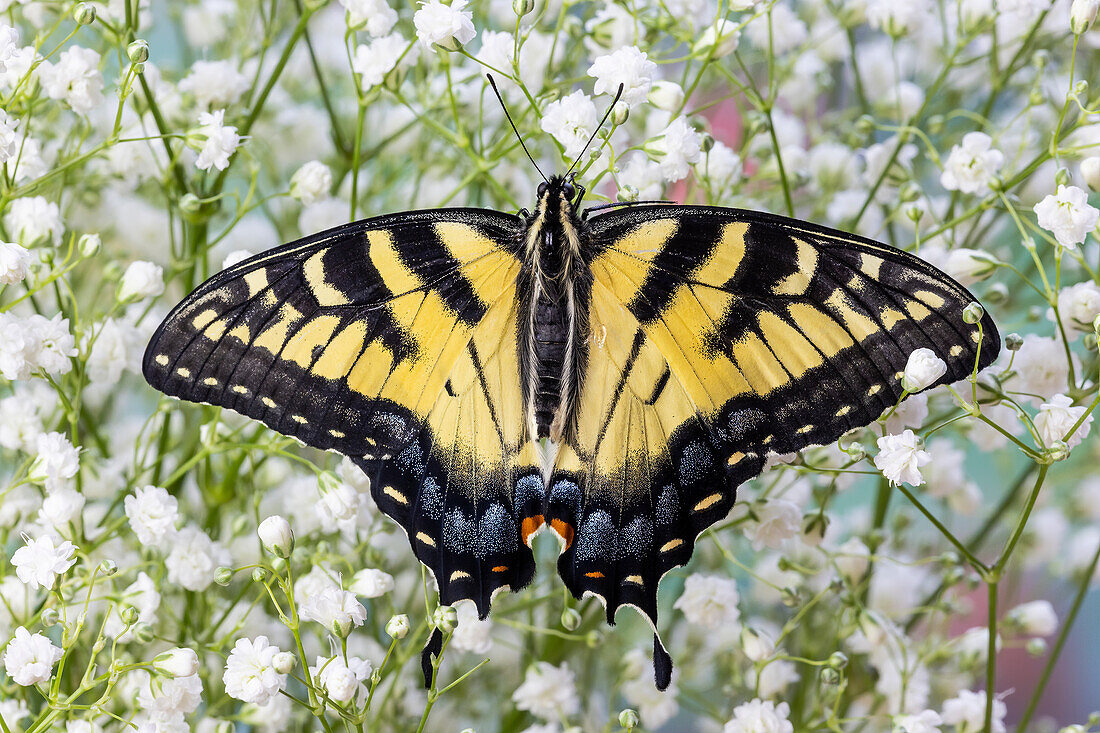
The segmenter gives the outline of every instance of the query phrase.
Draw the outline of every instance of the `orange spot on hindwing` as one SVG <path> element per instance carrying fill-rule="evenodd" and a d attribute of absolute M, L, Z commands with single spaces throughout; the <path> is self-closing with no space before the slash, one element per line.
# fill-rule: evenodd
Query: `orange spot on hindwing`
<path fill-rule="evenodd" d="M 560 536 L 564 541 L 564 550 L 568 550 L 572 545 L 575 533 L 574 527 L 563 520 L 557 519 L 553 519 L 550 524 L 552 530 Z"/>
<path fill-rule="evenodd" d="M 542 514 L 526 517 L 522 520 L 520 529 L 521 533 L 521 540 L 530 547 L 530 538 L 546 523 Z"/>

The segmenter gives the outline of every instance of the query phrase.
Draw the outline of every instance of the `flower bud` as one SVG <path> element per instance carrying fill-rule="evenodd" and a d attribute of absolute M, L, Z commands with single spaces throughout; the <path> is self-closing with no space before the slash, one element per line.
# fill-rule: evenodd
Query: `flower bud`
<path fill-rule="evenodd" d="M 847 667 L 849 662 L 848 658 L 842 651 L 836 651 L 830 655 L 827 661 L 827 665 L 831 668 L 838 670 L 841 670 Z"/>
<path fill-rule="evenodd" d="M 628 708 L 621 711 L 618 716 L 618 722 L 623 729 L 630 731 L 638 727 L 640 723 L 639 715 L 637 711 Z"/>
<path fill-rule="evenodd" d="M 820 673 L 820 680 L 823 685 L 830 686 L 835 686 L 839 684 L 841 680 L 841 673 L 832 667 L 824 667 Z"/>
<path fill-rule="evenodd" d="M 513 10 L 518 17 L 521 17 L 533 11 L 535 6 L 534 0 L 513 0 Z"/>
<path fill-rule="evenodd" d="M 410 624 L 408 616 L 404 614 L 399 614 L 390 618 L 386 625 L 385 630 L 390 637 L 396 640 L 404 639 L 410 630 Z"/>
<path fill-rule="evenodd" d="M 98 567 L 100 574 L 106 577 L 110 577 L 117 573 L 118 569 L 118 566 L 116 562 L 110 559 L 104 559 L 99 565 Z"/>
<path fill-rule="evenodd" d="M 1097 13 L 1100 8 L 1100 0 L 1073 0 L 1070 11 L 1070 21 L 1071 29 L 1075 35 L 1079 35 L 1087 31 L 1097 17 Z"/>
<path fill-rule="evenodd" d="M 192 649 L 183 647 L 177 647 L 160 654 L 154 658 L 153 667 L 158 672 L 172 678 L 186 677 L 197 673 L 199 666 L 198 654 Z"/>
<path fill-rule="evenodd" d="M 1066 442 L 1058 440 L 1059 441 L 1053 441 L 1047 451 L 1047 455 L 1053 463 L 1064 460 L 1070 455 L 1070 449 Z"/>
<path fill-rule="evenodd" d="M 179 199 L 179 208 L 185 217 L 195 217 L 201 213 L 203 205 L 199 197 L 192 193 L 186 193 Z"/>
<path fill-rule="evenodd" d="M 578 628 L 582 620 L 580 613 L 575 608 L 565 608 L 562 612 L 560 621 L 563 628 L 569 631 L 573 631 Z"/>
<path fill-rule="evenodd" d="M 765 633 L 746 626 L 741 629 L 740 642 L 746 657 L 753 662 L 762 662 L 772 657 L 775 651 L 774 641 Z"/>
<path fill-rule="evenodd" d="M 96 254 L 99 250 L 101 246 L 101 238 L 97 233 L 83 234 L 78 241 L 78 249 L 83 257 L 90 257 Z"/>
<path fill-rule="evenodd" d="M 1026 644 L 1026 649 L 1029 655 L 1036 657 L 1043 657 L 1048 651 L 1048 645 L 1045 639 L 1039 638 L 1031 638 Z"/>
<path fill-rule="evenodd" d="M 685 94 L 683 88 L 678 84 L 672 81 L 658 80 L 652 84 L 648 96 L 648 101 L 659 109 L 669 112 L 673 112 L 679 109 L 683 103 Z"/>
<path fill-rule="evenodd" d="M 638 188 L 630 184 L 625 184 L 617 191 L 616 199 L 621 202 L 628 202 L 638 200 L 640 194 Z"/>
<path fill-rule="evenodd" d="M 630 110 L 628 105 L 621 101 L 613 107 L 611 118 L 613 125 L 618 126 L 625 124 L 629 117 Z M 598 157 L 600 153 L 599 149 L 596 149 L 592 152 L 596 152 L 596 157 Z"/>
<path fill-rule="evenodd" d="M 288 674 L 293 671 L 297 660 L 294 654 L 290 652 L 278 652 L 272 659 L 272 665 L 274 670 L 280 674 Z"/>
<path fill-rule="evenodd" d="M 1006 335 L 1004 339 L 1004 343 L 1006 348 L 1011 351 L 1017 351 L 1023 346 L 1023 337 L 1017 333 L 1013 332 Z"/>
<path fill-rule="evenodd" d="M 434 611 L 432 615 L 432 626 L 445 633 L 453 631 L 457 623 L 457 614 L 455 610 L 452 606 L 440 605 Z"/>
<path fill-rule="evenodd" d="M 44 627 L 48 628 L 57 624 L 60 620 L 59 613 L 56 609 L 51 607 L 43 610 L 41 614 L 41 622 Z"/>
<path fill-rule="evenodd" d="M 154 263 L 145 261 L 135 261 L 130 264 L 123 275 L 118 292 L 118 302 L 123 303 L 133 302 L 151 297 L 155 297 L 164 292 L 165 287 L 162 268 Z"/>
<path fill-rule="evenodd" d="M 922 391 L 937 382 L 947 372 L 947 365 L 933 350 L 926 348 L 920 348 L 913 351 L 909 357 L 902 378 L 902 386 L 907 392 L 914 393 Z"/>
<path fill-rule="evenodd" d="M 86 26 L 94 22 L 97 14 L 96 9 L 93 5 L 83 2 L 78 2 L 73 10 L 73 18 L 78 24 Z"/>
<path fill-rule="evenodd" d="M 972 302 L 967 305 L 963 312 L 963 319 L 965 323 L 972 324 L 976 324 L 980 322 L 985 314 L 984 309 L 978 302 Z"/>
<path fill-rule="evenodd" d="M 139 622 L 133 627 L 132 632 L 134 640 L 142 644 L 149 644 L 155 637 L 153 628 L 148 622 Z"/>
<path fill-rule="evenodd" d="M 137 608 L 131 605 L 126 605 L 121 609 L 120 616 L 124 624 L 130 626 L 134 624 L 139 620 L 140 614 Z"/>
<path fill-rule="evenodd" d="M 268 578 L 268 571 L 261 567 L 255 567 L 251 573 L 251 577 L 254 582 L 261 583 L 265 583 Z"/>
<path fill-rule="evenodd" d="M 1087 186 L 1094 191 L 1100 191 L 1100 156 L 1091 156 L 1082 161 L 1079 168 L 1082 177 Z"/>
<path fill-rule="evenodd" d="M 226 586 L 232 581 L 233 571 L 230 567 L 220 566 L 215 570 L 214 577 L 214 581 L 219 585 Z"/>
<path fill-rule="evenodd" d="M 725 19 L 721 19 L 707 26 L 692 47 L 693 54 L 700 56 L 708 55 L 713 59 L 721 58 L 734 52 L 738 47 L 740 36 L 740 32 L 735 23 Z"/>
<path fill-rule="evenodd" d="M 138 39 L 131 42 L 127 47 L 127 56 L 132 63 L 142 63 L 148 60 L 149 56 L 149 46 L 148 42 L 142 39 Z"/>
<path fill-rule="evenodd" d="M 265 549 L 272 554 L 285 559 L 291 556 L 294 546 L 294 535 L 289 523 L 283 516 L 273 515 L 264 519 L 258 526 L 257 533 Z"/>
<path fill-rule="evenodd" d="M 1071 180 L 1069 170 L 1063 166 L 1058 168 L 1055 174 L 1055 186 L 1066 186 L 1070 184 Z"/>

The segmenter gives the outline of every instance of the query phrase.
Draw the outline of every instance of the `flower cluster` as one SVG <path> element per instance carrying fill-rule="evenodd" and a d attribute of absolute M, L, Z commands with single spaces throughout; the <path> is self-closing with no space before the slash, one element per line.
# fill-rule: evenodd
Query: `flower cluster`
<path fill-rule="evenodd" d="M 183 0 L 164 13 L 148 0 L 62 3 L 4 2 L 0 30 L 0 582 L 0 729 L 45 731 L 396 730 L 722 730 L 732 733 L 862 730 L 929 733 L 1024 730 L 1042 715 L 1074 733 L 1098 728 L 1071 696 L 1092 690 L 1071 673 L 1088 623 L 1078 602 L 1100 582 L 1100 445 L 1094 425 L 1100 398 L 1100 94 L 1090 84 L 1100 40 L 1096 0 L 670 0 L 642 2 L 530 0 L 306 0 L 290 3 Z M 907 396 L 833 444 L 766 458 L 765 472 L 739 488 L 735 509 L 697 539 L 690 563 L 664 576 L 656 630 L 677 664 L 666 692 L 653 686 L 653 629 L 622 611 L 610 629 L 598 598 L 563 599 L 552 532 L 532 541 L 539 574 L 522 592 L 495 594 L 491 617 L 469 602 L 440 606 L 436 579 L 415 560 L 416 543 L 379 511 L 372 497 L 387 492 L 351 461 L 310 449 L 232 411 L 156 394 L 142 379 L 145 345 L 173 305 L 214 273 L 279 245 L 364 216 L 443 206 L 531 208 L 540 177 L 570 168 L 590 204 L 620 206 L 659 200 L 767 211 L 851 232 L 865 276 L 881 278 L 898 306 L 842 316 L 843 328 L 804 333 L 800 349 L 778 348 L 776 373 L 817 374 L 833 391 L 863 396 L 890 380 Z M 987 369 L 947 375 L 955 343 L 914 343 L 893 323 L 941 308 L 922 261 L 958 280 L 974 303 L 940 318 L 964 340 L 982 336 L 985 313 L 1000 327 L 1001 354 Z M 269 269 L 241 284 L 257 302 L 280 301 L 268 335 L 282 337 L 326 286 L 308 298 Z M 828 363 L 836 344 L 879 330 L 858 385 Z M 739 305 L 747 336 L 793 317 L 788 295 Z M 203 308 L 187 315 L 206 334 L 238 339 L 251 325 Z M 759 242 L 722 280 L 769 276 L 768 241 Z M 822 254 L 812 287 L 844 287 L 861 303 L 862 278 L 838 277 Z M 859 235 L 902 249 L 914 275 L 902 279 Z M 658 406 L 644 421 L 650 442 L 668 424 Z M 720 317 L 700 291 L 695 328 Z M 714 353 L 687 358 L 705 370 Z"/>

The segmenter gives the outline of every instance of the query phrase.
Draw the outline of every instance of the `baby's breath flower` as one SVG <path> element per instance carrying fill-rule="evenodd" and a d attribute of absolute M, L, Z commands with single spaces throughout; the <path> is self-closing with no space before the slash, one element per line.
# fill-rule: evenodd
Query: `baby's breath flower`
<path fill-rule="evenodd" d="M 437 0 L 430 0 L 420 3 L 421 7 L 416 12 L 413 17 L 417 38 L 426 49 L 433 50 L 436 45 L 452 52 L 472 40 L 476 34 L 472 19 L 472 12 L 465 9 L 469 0 L 453 0 L 449 6 Z"/>
<path fill-rule="evenodd" d="M 169 494 L 165 488 L 149 485 L 136 488 L 133 495 L 124 498 L 124 509 L 132 529 L 143 546 L 161 548 L 170 543 L 176 534 L 176 525 L 180 519 L 177 499 Z"/>
<path fill-rule="evenodd" d="M 693 573 L 685 579 L 683 592 L 674 604 L 674 608 L 681 610 L 688 621 L 706 628 L 712 629 L 734 626 L 740 618 L 739 597 L 735 581 L 729 578 Z"/>
<path fill-rule="evenodd" d="M 960 730 L 972 730 L 977 731 L 983 729 L 986 704 L 986 694 L 984 690 L 976 692 L 968 690 L 961 690 L 957 696 L 946 701 L 943 706 L 942 719 L 945 724 L 958 726 Z M 999 699 L 995 698 L 992 705 L 993 710 L 992 733 L 1005 733 L 1006 729 L 1004 722 L 1007 711 L 1005 703 Z"/>
<path fill-rule="evenodd" d="M 870 550 L 862 540 L 857 537 L 852 537 L 836 548 L 834 561 L 841 575 L 853 583 L 861 579 L 868 569 L 870 562 Z"/>
<path fill-rule="evenodd" d="M 347 10 L 347 22 L 349 28 L 357 29 L 361 28 L 367 31 L 372 37 L 380 37 L 389 34 L 398 19 L 398 13 L 384 0 L 340 0 L 340 4 Z"/>
<path fill-rule="evenodd" d="M 135 261 L 128 266 L 121 280 L 118 297 L 121 302 L 129 302 L 157 296 L 164 292 L 165 287 L 162 268 L 154 263 L 146 261 Z"/>
<path fill-rule="evenodd" d="M 1013 366 L 1017 376 L 1013 386 L 1016 390 L 1046 398 L 1066 390 L 1068 377 L 1068 368 L 1065 351 L 1057 339 L 1028 333 L 1024 338 L 1021 346 L 1015 355 Z"/>
<path fill-rule="evenodd" d="M 53 99 L 64 100 L 77 114 L 88 114 L 103 100 L 102 94 L 103 80 L 98 68 L 101 56 L 93 50 L 79 46 L 74 46 L 61 52 L 56 63 L 45 61 L 37 68 L 37 76 L 46 94 Z"/>
<path fill-rule="evenodd" d="M 740 642 L 746 657 L 752 661 L 757 662 L 765 661 L 773 656 L 775 652 L 775 643 L 769 634 L 764 631 L 751 628 L 746 626 L 741 630 Z"/>
<path fill-rule="evenodd" d="M 235 64 L 229 61 L 209 61 L 202 60 L 194 62 L 187 76 L 181 80 L 178 86 L 180 91 L 193 94 L 200 108 L 225 107 L 234 103 L 249 89 L 249 82 L 246 76 L 240 72 Z"/>
<path fill-rule="evenodd" d="M 385 632 L 391 637 L 396 640 L 402 639 L 407 635 L 411 628 L 408 616 L 403 614 L 399 614 L 390 618 L 386 625 Z"/>
<path fill-rule="evenodd" d="M 702 154 L 702 138 L 690 125 L 684 117 L 678 117 L 671 122 L 660 135 L 648 144 L 660 166 L 660 170 L 666 181 L 675 182 L 687 176 L 690 171 L 690 165 L 698 162 Z"/>
<path fill-rule="evenodd" d="M 1088 187 L 1094 191 L 1100 191 L 1100 156 L 1089 156 L 1082 161 L 1079 168 L 1082 177 Z"/>
<path fill-rule="evenodd" d="M 289 558 L 293 550 L 294 544 L 294 535 L 289 523 L 283 516 L 274 515 L 266 518 L 258 525 L 257 533 L 265 549 L 278 557 Z"/>
<path fill-rule="evenodd" d="M 912 393 L 919 392 L 929 387 L 942 377 L 947 372 L 947 364 L 930 348 L 919 348 L 910 353 L 902 379 L 902 385 L 905 390 Z"/>
<path fill-rule="evenodd" d="M 536 716 L 548 720 L 555 720 L 575 714 L 580 709 L 580 702 L 575 685 L 575 676 L 565 663 L 555 667 L 548 662 L 539 661 L 528 667 L 523 683 L 512 693 L 512 699 L 519 710 L 527 711 Z"/>
<path fill-rule="evenodd" d="M 369 679 L 373 668 L 370 662 L 359 657 L 349 656 L 346 663 L 342 657 L 338 655 L 331 658 L 317 657 L 315 666 L 310 667 L 310 673 L 318 685 L 322 687 L 333 701 L 343 704 L 350 703 L 355 697 L 364 698 L 368 692 L 365 682 Z"/>
<path fill-rule="evenodd" d="M 47 239 L 54 245 L 58 245 L 64 228 L 58 205 L 40 196 L 18 198 L 11 201 L 4 216 L 4 224 L 9 234 L 17 239 L 22 245 L 31 245 Z"/>
<path fill-rule="evenodd" d="M 62 432 L 51 432 L 36 436 L 35 446 L 37 454 L 28 474 L 30 480 L 44 485 L 50 491 L 65 486 L 68 480 L 74 477 L 79 469 L 79 451 Z"/>
<path fill-rule="evenodd" d="M 214 579 L 215 570 L 220 566 L 227 565 L 230 561 L 228 552 L 197 527 L 189 525 L 169 538 L 171 549 L 165 560 L 169 581 L 177 584 L 188 590 L 201 591 L 207 588 Z"/>
<path fill-rule="evenodd" d="M 1074 248 L 1084 241 L 1088 233 L 1095 228 L 1100 217 L 1100 211 L 1087 203 L 1087 194 L 1081 189 L 1075 186 L 1059 185 L 1056 195 L 1049 195 L 1034 206 L 1039 226 L 1052 232 L 1060 246 Z"/>
<path fill-rule="evenodd" d="M 76 563 L 75 553 L 77 548 L 72 542 L 66 540 L 56 546 L 52 537 L 46 535 L 37 539 L 27 538 L 25 545 L 16 550 L 11 559 L 11 563 L 15 566 L 18 579 L 33 589 L 44 588 L 51 589 L 57 576 L 63 574 Z"/>
<path fill-rule="evenodd" d="M 493 624 L 488 618 L 484 619 L 479 618 L 476 606 L 472 603 L 464 603 L 456 604 L 457 624 L 452 636 L 452 644 L 458 649 L 478 654 L 486 654 L 492 649 L 493 635 Z"/>
<path fill-rule="evenodd" d="M 4 663 L 7 674 L 17 685 L 28 686 L 48 682 L 53 674 L 53 665 L 63 657 L 63 650 L 55 645 L 46 637 L 38 633 L 32 634 L 22 625 L 15 630 L 15 635 L 7 645 L 4 652 Z"/>
<path fill-rule="evenodd" d="M 788 539 L 798 536 L 801 532 L 802 515 L 797 505 L 784 499 L 770 499 L 752 508 L 757 520 L 748 522 L 744 526 L 745 536 L 751 541 L 754 549 L 758 551 L 764 548 L 779 549 L 783 547 Z"/>
<path fill-rule="evenodd" d="M 302 619 L 315 621 L 342 637 L 346 637 L 354 626 L 360 626 L 366 619 L 366 610 L 353 593 L 333 585 L 322 588 L 318 593 L 311 595 L 300 604 L 299 612 Z"/>
<path fill-rule="evenodd" d="M 60 529 L 78 518 L 85 504 L 85 497 L 73 488 L 65 486 L 49 491 L 42 504 L 39 514 L 39 521 L 45 526 Z"/>
<path fill-rule="evenodd" d="M 765 701 L 757 698 L 734 707 L 732 719 L 727 722 L 723 729 L 723 733 L 794 733 L 793 725 L 789 720 L 789 705 L 785 702 L 775 703 L 771 701 Z"/>
<path fill-rule="evenodd" d="M 566 156 L 577 157 L 591 137 L 599 121 L 598 113 L 592 99 L 579 90 L 563 98 L 550 103 L 544 110 L 540 127 L 564 146 Z"/>
<path fill-rule="evenodd" d="M 943 722 L 941 716 L 933 710 L 924 710 L 916 714 L 900 715 L 893 717 L 893 733 L 940 733 L 940 726 Z"/>
<path fill-rule="evenodd" d="M 931 459 L 930 453 L 921 449 L 920 439 L 910 429 L 906 429 L 900 434 L 886 435 L 876 441 L 880 452 L 874 458 L 875 465 L 889 481 L 895 484 L 905 483 L 914 486 L 923 484 L 924 480 L 920 473 L 920 467 L 926 465 Z"/>
<path fill-rule="evenodd" d="M 176 647 L 158 655 L 154 660 L 153 665 L 158 672 L 173 678 L 192 676 L 199 671 L 199 660 L 196 652 L 190 648 Z"/>
<path fill-rule="evenodd" d="M 368 598 L 377 598 L 393 590 L 395 581 L 391 575 L 379 569 L 373 568 L 365 568 L 356 572 L 348 588 L 357 595 Z"/>
<path fill-rule="evenodd" d="M 1018 627 L 1021 632 L 1033 636 L 1050 636 L 1058 629 L 1058 618 L 1051 603 L 1045 600 L 1037 600 L 1018 605 L 1008 612 L 1007 619 Z"/>
<path fill-rule="evenodd" d="M 1048 446 L 1064 439 L 1069 450 L 1080 444 L 1088 434 L 1093 420 L 1093 415 L 1089 414 L 1068 439 L 1063 436 L 1086 414 L 1087 406 L 1073 406 L 1073 400 L 1064 394 L 1055 394 L 1048 403 L 1043 403 L 1034 420 L 1035 427 L 1044 443 Z"/>
<path fill-rule="evenodd" d="M 273 659 L 281 650 L 276 646 L 269 644 L 267 636 L 260 635 L 253 640 L 242 638 L 237 640 L 227 659 L 223 676 L 226 692 L 232 697 L 245 702 L 261 705 L 266 704 L 286 686 L 287 675 L 278 673 L 274 668 Z"/>
<path fill-rule="evenodd" d="M 0 284 L 8 285 L 18 283 L 27 277 L 30 260 L 30 252 L 19 244 L 0 242 Z"/>
<path fill-rule="evenodd" d="M 1070 24 L 1072 31 L 1076 34 L 1081 34 L 1087 31 L 1095 20 L 1100 6 L 1100 0 L 1073 0 L 1070 11 Z"/>
<path fill-rule="evenodd" d="M 971 194 L 985 192 L 1004 163 L 1004 155 L 999 151 L 992 148 L 992 139 L 983 132 L 969 132 L 963 138 L 961 144 L 952 147 L 940 178 L 941 184 L 948 190 L 955 190 Z M 899 6 L 910 6 L 914 3 L 898 3 Z"/>
<path fill-rule="evenodd" d="M 212 166 L 222 171 L 229 166 L 229 159 L 241 142 L 236 126 L 225 126 L 224 121 L 225 110 L 218 109 L 211 113 L 200 113 L 199 118 L 199 126 L 198 134 L 203 140 L 200 153 L 194 165 L 202 170 L 209 170 Z"/>
<path fill-rule="evenodd" d="M 361 44 L 356 48 L 351 67 L 360 77 L 361 89 L 365 91 L 382 84 L 386 77 L 400 62 L 400 68 L 406 68 L 414 63 L 419 56 L 420 50 L 417 46 L 410 47 L 410 42 L 398 32 L 375 39 L 366 45 Z"/>
<path fill-rule="evenodd" d="M 596 79 L 593 90 L 596 95 L 616 93 L 620 84 L 625 87 L 620 100 L 629 107 L 635 107 L 646 99 L 658 70 L 657 65 L 648 59 L 648 55 L 634 46 L 626 46 L 611 53 L 597 57 L 588 69 L 588 75 Z"/>
<path fill-rule="evenodd" d="M 880 29 L 893 36 L 901 36 L 918 26 L 922 22 L 927 11 L 925 3 L 920 0 L 915 0 L 904 2 L 897 2 L 893 0 L 867 0 L 865 12 L 867 21 L 873 28 Z"/>
<path fill-rule="evenodd" d="M 738 24 L 726 19 L 720 19 L 705 28 L 692 47 L 692 53 L 702 56 L 709 55 L 713 58 L 718 59 L 733 53 L 739 45 L 740 35 Z"/>

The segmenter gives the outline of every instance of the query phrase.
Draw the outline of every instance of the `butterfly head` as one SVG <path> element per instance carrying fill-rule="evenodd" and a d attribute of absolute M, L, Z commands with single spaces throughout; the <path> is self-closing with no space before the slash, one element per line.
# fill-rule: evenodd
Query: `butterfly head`
<path fill-rule="evenodd" d="M 538 197 L 538 210 L 554 214 L 560 211 L 571 212 L 578 206 L 586 190 L 576 183 L 572 174 L 565 176 L 554 175 L 547 180 L 539 184 L 537 191 Z"/>

